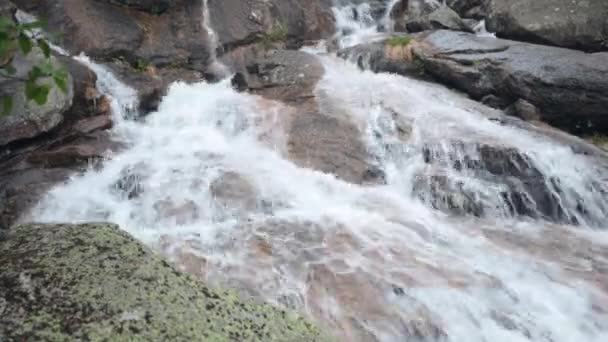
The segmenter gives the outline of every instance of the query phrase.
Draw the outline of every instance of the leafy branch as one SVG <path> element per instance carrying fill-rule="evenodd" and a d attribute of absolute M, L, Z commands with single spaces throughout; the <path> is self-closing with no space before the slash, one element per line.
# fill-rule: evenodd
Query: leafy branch
<path fill-rule="evenodd" d="M 25 82 L 25 95 L 27 100 L 33 101 L 38 105 L 44 105 L 53 86 L 41 81 L 51 77 L 56 86 L 64 93 L 68 93 L 68 85 L 69 75 L 67 71 L 61 68 L 55 68 L 52 63 L 51 48 L 46 39 L 37 35 L 37 32 L 44 27 L 43 23 L 38 21 L 29 23 L 17 23 L 11 19 L 6 17 L 0 17 L 0 76 L 9 79 L 17 80 Z M 17 70 L 13 64 L 14 55 L 19 51 L 26 56 L 32 52 L 35 48 L 39 48 L 44 57 L 44 61 L 33 66 L 27 73 L 27 77 L 17 76 Z M 0 112 L 0 117 L 8 114 L 12 111 L 13 105 L 13 99 L 11 95 L 5 95 L 1 97 L 2 110 Z"/>

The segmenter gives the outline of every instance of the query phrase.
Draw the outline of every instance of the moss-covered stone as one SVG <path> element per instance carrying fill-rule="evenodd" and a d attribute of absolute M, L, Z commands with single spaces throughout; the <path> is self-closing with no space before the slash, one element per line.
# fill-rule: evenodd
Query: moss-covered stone
<path fill-rule="evenodd" d="M 294 313 L 241 299 L 232 292 L 214 290 L 180 272 L 114 225 L 107 224 L 57 225 L 32 224 L 20 226 L 0 237 L 0 340 L 37 341 L 89 340 L 94 341 L 320 341 L 327 339 L 314 326 Z"/>

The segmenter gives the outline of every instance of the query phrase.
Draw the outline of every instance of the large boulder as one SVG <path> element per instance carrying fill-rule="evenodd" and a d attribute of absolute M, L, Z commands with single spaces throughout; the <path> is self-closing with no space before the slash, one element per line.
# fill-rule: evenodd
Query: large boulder
<path fill-rule="evenodd" d="M 2 265 L 0 276 L 0 340 L 111 340 L 115 341 L 136 340 L 156 341 L 185 340 L 243 341 L 248 340 L 281 341 L 320 341 L 327 340 L 315 327 L 295 314 L 266 305 L 258 304 L 240 298 L 232 292 L 214 290 L 180 272 L 114 225 L 101 223 L 77 225 L 47 225 L 31 224 L 18 227 L 6 233 L 0 240 L 0 261 Z"/>
<path fill-rule="evenodd" d="M 262 40 L 292 40 L 296 45 L 306 40 L 315 40 L 329 36 L 334 33 L 333 16 L 330 8 L 331 2 L 326 0 L 313 0 L 304 2 L 297 0 L 273 0 L 269 1 L 255 0 L 251 1 L 231 0 L 209 0 L 209 6 L 211 25 L 217 33 L 220 45 L 229 50 L 235 47 Z"/>
<path fill-rule="evenodd" d="M 33 66 L 45 63 L 46 59 L 41 50 L 36 48 L 26 56 L 19 52 L 15 54 L 11 64 L 16 68 L 16 74 L 6 77 L 0 75 L 0 95 L 12 97 L 13 105 L 11 111 L 0 116 L 0 147 L 16 141 L 32 138 L 56 128 L 64 118 L 64 112 L 71 106 L 73 95 L 72 77 L 68 75 L 67 91 L 65 92 L 55 86 L 51 78 L 46 78 L 37 82 L 52 85 L 46 103 L 39 105 L 34 101 L 27 98 L 25 92 L 26 84 L 25 80 Z M 63 68 L 56 58 L 51 57 L 50 62 L 55 69 Z"/>
<path fill-rule="evenodd" d="M 460 17 L 454 10 L 438 1 L 434 0 L 400 0 L 391 10 L 391 16 L 394 21 L 394 29 L 398 31 L 417 32 L 434 29 L 446 29 L 470 31 L 471 29 Z"/>
<path fill-rule="evenodd" d="M 502 99 L 504 103 L 510 104 L 522 99 L 537 107 L 541 120 L 560 128 L 579 134 L 608 132 L 608 77 L 608 53 L 587 54 L 579 51 L 553 47 L 478 36 L 466 33 L 443 30 L 435 32 L 423 38 L 419 38 L 421 42 L 415 50 L 416 62 L 422 64 L 425 72 L 433 76 L 436 80 L 464 91 L 475 99 L 479 100 L 492 96 Z"/>
<path fill-rule="evenodd" d="M 37 15 L 47 21 L 49 30 L 53 33 L 58 33 L 60 44 L 73 54 L 83 52 L 95 59 L 109 61 L 121 58 L 140 70 L 147 65 L 179 67 L 185 65 L 202 70 L 206 66 L 209 56 L 206 31 L 203 27 L 202 1 L 176 0 L 161 16 L 141 11 L 134 11 L 128 8 L 111 4 L 107 1 L 89 0 L 63 0 L 57 1 L 25 0 L 18 3 L 20 8 Z"/>
<path fill-rule="evenodd" d="M 608 2 L 600 0 L 537 0 L 533 1 L 525 0 L 493 0 L 488 7 L 487 25 L 489 30 L 496 33 L 500 37 L 537 43 L 553 45 L 589 51 L 608 51 Z"/>

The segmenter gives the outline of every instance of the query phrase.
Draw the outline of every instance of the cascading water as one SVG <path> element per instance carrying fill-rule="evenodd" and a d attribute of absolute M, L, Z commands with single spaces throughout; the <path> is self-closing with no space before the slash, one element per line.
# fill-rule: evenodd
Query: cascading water
<path fill-rule="evenodd" d="M 284 105 L 234 91 L 227 80 L 216 84 L 173 84 L 157 111 L 140 122 L 129 122 L 129 146 L 98 169 L 92 170 L 51 191 L 29 216 L 39 221 L 112 221 L 170 257 L 182 268 L 212 282 L 230 286 L 277 304 L 308 312 L 343 341 L 578 341 L 601 342 L 608 340 L 608 232 L 589 228 L 605 228 L 608 221 L 606 171 L 592 156 L 575 155 L 567 145 L 539 133 L 496 123 L 498 113 L 439 86 L 389 74 L 373 74 L 332 56 L 319 55 L 326 71 L 316 90 L 319 106 L 325 115 L 345 115 L 359 127 L 370 154 L 370 160 L 385 172 L 386 184 L 362 186 L 341 181 L 332 176 L 294 165 L 286 155 L 283 125 L 290 112 Z M 369 28 L 339 17 L 341 31 L 359 38 Z M 455 195 L 445 204 L 481 215 L 448 215 L 430 208 Z M 108 91 L 118 99 L 130 93 L 108 79 Z M 547 196 L 558 215 L 542 209 L 541 197 Z M 577 223 L 579 227 L 549 223 L 550 220 Z M 449 195 L 437 196 L 439 189 Z"/>
<path fill-rule="evenodd" d="M 207 34 L 207 49 L 210 53 L 209 62 L 208 68 L 210 72 L 220 78 L 227 77 L 229 74 L 229 69 L 217 59 L 217 50 L 219 45 L 219 41 L 217 35 L 212 27 L 209 7 L 208 0 L 202 0 L 202 9 L 203 13 L 202 18 L 202 25 Z"/>

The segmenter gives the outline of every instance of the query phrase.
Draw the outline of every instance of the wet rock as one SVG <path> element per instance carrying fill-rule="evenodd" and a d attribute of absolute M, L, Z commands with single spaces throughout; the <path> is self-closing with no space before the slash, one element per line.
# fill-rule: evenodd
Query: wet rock
<path fill-rule="evenodd" d="M 46 60 L 40 49 L 36 48 L 25 57 L 20 51 L 16 53 L 11 63 L 16 69 L 16 73 L 8 79 L 0 75 L 0 95 L 12 96 L 13 104 L 11 112 L 0 117 L 0 146 L 21 140 L 33 138 L 56 128 L 64 119 L 64 113 L 71 105 L 74 93 L 71 75 L 67 83 L 68 89 L 65 93 L 53 84 L 50 78 L 39 81 L 49 83 L 53 85 L 48 95 L 47 101 L 44 105 L 39 105 L 33 101 L 26 98 L 25 91 L 27 75 L 33 66 L 43 64 Z M 51 62 L 54 68 L 60 68 L 61 65 L 56 58 L 51 57 Z"/>
<path fill-rule="evenodd" d="M 77 119 L 98 114 L 109 112 L 109 103 L 107 99 L 101 99 L 101 95 L 98 91 L 96 86 L 97 78 L 96 74 L 86 66 L 70 57 L 58 55 L 57 58 L 62 64 L 66 66 L 67 70 L 73 78 L 74 90 L 72 105 L 66 114 L 66 119 Z"/>
<path fill-rule="evenodd" d="M 580 207 L 580 212 L 570 212 L 559 197 L 564 192 L 560 184 L 552 179 L 546 179 L 530 157 L 514 148 L 490 144 L 471 144 L 452 142 L 447 149 L 445 145 L 424 147 L 423 152 L 425 162 L 446 171 L 442 174 L 420 174 L 414 188 L 414 193 L 435 208 L 455 214 L 467 214 L 477 216 L 485 216 L 497 209 L 505 216 L 523 216 L 557 222 L 572 224 L 578 224 L 577 215 L 584 214 L 584 208 Z M 463 179 L 474 178 L 481 185 L 471 186 Z M 486 191 L 493 188 L 491 192 Z"/>
<path fill-rule="evenodd" d="M 532 104 L 524 100 L 520 99 L 514 103 L 506 110 L 506 114 L 518 117 L 526 121 L 536 121 L 540 120 L 541 116 L 536 107 Z"/>
<path fill-rule="evenodd" d="M 433 33 L 421 39 L 421 44 L 415 50 L 416 58 L 423 62 L 425 72 L 433 76 L 436 80 L 466 92 L 475 99 L 481 99 L 489 95 L 495 95 L 509 104 L 521 99 L 537 107 L 541 120 L 555 126 L 577 134 L 584 134 L 590 132 L 608 132 L 608 79 L 602 76 L 608 74 L 608 53 L 586 54 L 578 51 L 486 37 L 480 37 L 466 33 L 441 30 Z"/>
<path fill-rule="evenodd" d="M 146 176 L 146 170 L 147 166 L 142 164 L 138 164 L 121 171 L 120 176 L 117 182 L 113 184 L 112 189 L 117 196 L 131 200 L 139 197 L 144 191 L 143 181 Z"/>
<path fill-rule="evenodd" d="M 8 0 L 0 0 L 0 15 L 6 17 L 12 18 L 16 11 L 16 7 L 13 3 Z"/>
<path fill-rule="evenodd" d="M 234 215 L 240 215 L 244 213 L 251 213 L 256 211 L 258 206 L 257 192 L 253 185 L 245 178 L 237 173 L 231 172 L 226 172 L 217 179 L 213 181 L 210 187 L 210 191 L 215 203 L 226 211 Z"/>
<path fill-rule="evenodd" d="M 423 65 L 414 59 L 413 51 L 417 43 L 414 39 L 405 46 L 392 46 L 384 42 L 367 43 L 340 50 L 338 56 L 356 63 L 362 70 L 370 70 L 374 72 L 387 72 L 415 78 L 426 78 Z"/>
<path fill-rule="evenodd" d="M 304 3 L 297 0 L 272 0 L 268 1 L 254 0 L 250 1 L 230 0 L 216 1 L 212 0 L 208 3 L 212 21 L 212 25 L 218 36 L 220 45 L 228 50 L 254 42 L 259 42 L 263 40 L 280 41 L 291 41 L 297 46 L 306 40 L 317 40 L 331 35 L 334 31 L 333 23 L 334 19 L 330 9 L 331 2 L 323 0 L 311 0 Z"/>
<path fill-rule="evenodd" d="M 238 82 L 251 92 L 272 100 L 277 100 L 289 105 L 290 116 L 284 118 L 287 134 L 287 153 L 290 159 L 300 166 L 310 168 L 335 175 L 344 180 L 355 183 L 372 182 L 372 176 L 379 176 L 379 173 L 368 172 L 374 168 L 367 162 L 368 156 L 365 144 L 361 140 L 361 134 L 357 126 L 346 117 L 330 116 L 320 107 L 315 88 L 324 73 L 324 68 L 316 57 L 305 52 L 280 50 L 261 51 L 251 47 L 236 49 L 229 54 L 230 58 L 227 62 L 233 65 L 236 70 L 241 70 Z"/>
<path fill-rule="evenodd" d="M 161 15 L 156 15 L 110 4 L 108 1 L 90 0 L 63 0 L 51 2 L 39 0 L 24 0 L 19 3 L 20 8 L 33 13 L 48 21 L 48 29 L 53 33 L 58 33 L 61 38 L 61 45 L 72 53 L 84 52 L 94 59 L 109 61 L 116 59 L 122 59 L 134 66 L 141 67 L 146 65 L 165 66 L 176 66 L 187 65 L 192 68 L 202 68 L 207 65 L 209 54 L 207 47 L 207 33 L 202 26 L 202 1 L 174 0 L 171 6 Z M 145 1 L 120 1 L 124 3 L 138 3 L 143 5 Z M 145 2 L 152 4 L 152 0 Z"/>
<path fill-rule="evenodd" d="M 325 72 L 323 67 L 315 56 L 301 51 L 279 50 L 265 50 L 253 46 L 235 50 L 225 57 L 227 64 L 240 73 L 241 83 L 250 91 L 272 100 L 278 100 L 291 104 L 303 103 L 314 97 L 314 88 Z"/>
<path fill-rule="evenodd" d="M 447 6 L 443 6 L 439 1 L 417 0 L 402 0 L 400 3 L 394 6 L 391 12 L 391 16 L 395 22 L 395 31 L 417 32 L 434 29 L 449 29 L 456 30 L 471 31 L 470 27 L 466 24 L 454 10 Z"/>
<path fill-rule="evenodd" d="M 489 31 L 494 32 L 500 37 L 536 43 L 553 45 L 587 51 L 608 51 L 608 23 L 606 19 L 608 15 L 608 2 L 604 1 L 573 0 L 540 0 L 536 1 L 518 0 L 493 0 L 488 7 L 487 23 Z"/>
<path fill-rule="evenodd" d="M 504 99 L 497 96 L 493 94 L 488 94 L 481 99 L 480 102 L 489 107 L 497 109 L 503 109 L 507 107 L 508 106 L 508 102 Z"/>
<path fill-rule="evenodd" d="M 111 129 L 113 127 L 113 123 L 110 113 L 106 114 L 103 114 L 88 118 L 85 118 L 79 121 L 74 124 L 73 128 L 76 132 L 86 134 L 90 133 L 94 131 Z"/>
<path fill-rule="evenodd" d="M 67 180 L 71 174 L 71 171 L 67 169 L 49 169 L 32 168 L 24 170 L 20 170 L 7 173 L 3 172 L 0 176 L 0 230 L 9 228 L 28 210 L 37 203 L 42 195 L 54 185 Z"/>
<path fill-rule="evenodd" d="M 365 145 L 361 140 L 361 133 L 355 124 L 345 119 L 341 119 L 322 114 L 315 110 L 298 112 L 293 119 L 289 133 L 288 149 L 290 156 L 298 165 L 315 169 L 327 173 L 333 174 L 346 181 L 359 184 L 364 182 L 369 183 L 373 180 L 370 176 L 381 176 L 381 173 L 369 173 L 371 166 L 368 161 L 368 153 Z M 382 181 L 376 177 L 375 181 Z"/>
<path fill-rule="evenodd" d="M 480 20 L 486 17 L 489 5 L 492 0 L 447 0 L 446 3 L 462 17 L 465 18 L 472 18 Z"/>
<path fill-rule="evenodd" d="M 166 11 L 171 5 L 172 1 L 168 0 L 104 0 L 110 3 L 124 6 L 134 8 L 145 11 L 155 14 L 160 14 Z"/>
<path fill-rule="evenodd" d="M 180 67 L 158 68 L 152 65 L 148 65 L 144 70 L 135 68 L 125 61 L 114 61 L 106 65 L 112 70 L 119 80 L 137 90 L 139 101 L 139 114 L 144 115 L 156 111 L 170 84 L 177 81 L 186 82 L 195 82 L 203 80 L 203 73 L 199 71 Z"/>
<path fill-rule="evenodd" d="M 100 223 L 77 225 L 23 225 L 8 232 L 0 242 L 0 260 L 4 268 L 0 278 L 0 296 L 3 312 L 0 318 L 0 338 L 10 340 L 80 339 L 165 341 L 170 340 L 207 340 L 323 341 L 328 339 L 311 324 L 293 313 L 241 299 L 232 292 L 214 290 L 178 271 L 151 251 L 114 225 Z"/>
<path fill-rule="evenodd" d="M 482 202 L 478 201 L 475 193 L 465 188 L 463 181 L 452 181 L 447 175 L 419 175 L 413 189 L 413 193 L 417 195 L 423 202 L 438 210 L 455 215 L 472 215 L 481 218 L 484 214 L 484 207 Z"/>
<path fill-rule="evenodd" d="M 84 134 L 77 137 L 68 143 L 64 143 L 57 147 L 52 147 L 47 150 L 33 153 L 28 156 L 27 161 L 30 165 L 47 168 L 74 168 L 88 164 L 102 159 L 107 152 L 118 149 L 119 144 L 111 141 L 110 137 L 102 131 L 90 134 Z"/>
<path fill-rule="evenodd" d="M 170 199 L 163 199 L 165 200 L 158 201 L 153 205 L 158 217 L 163 220 L 172 219 L 176 225 L 184 225 L 195 222 L 200 217 L 199 208 L 196 203 L 190 200 L 177 202 Z"/>

